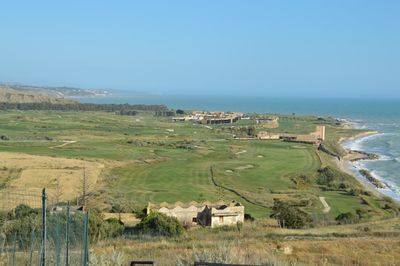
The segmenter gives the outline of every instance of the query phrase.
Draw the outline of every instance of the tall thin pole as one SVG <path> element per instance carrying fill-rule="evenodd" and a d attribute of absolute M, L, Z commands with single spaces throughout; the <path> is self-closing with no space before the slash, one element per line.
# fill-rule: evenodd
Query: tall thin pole
<path fill-rule="evenodd" d="M 83 217 L 83 221 L 82 241 L 82 250 L 81 256 L 82 254 L 82 266 L 87 266 L 87 260 L 86 262 L 87 257 L 86 255 L 87 239 L 87 235 L 86 231 L 87 227 L 86 224 L 87 214 L 86 212 Z"/>
<path fill-rule="evenodd" d="M 67 207 L 67 211 L 66 228 L 66 254 L 65 265 L 68 266 L 69 266 L 69 230 L 70 224 L 69 226 L 70 220 L 70 202 L 68 201 Z"/>
<path fill-rule="evenodd" d="M 47 189 L 43 188 L 42 193 L 42 253 L 41 266 L 46 266 L 46 241 L 47 235 L 46 216 L 46 190 Z"/>
<path fill-rule="evenodd" d="M 32 264 L 33 251 L 34 247 L 34 232 L 32 229 L 31 234 L 30 250 L 29 262 L 29 266 L 33 265 Z"/>
<path fill-rule="evenodd" d="M 10 265 L 15 266 L 16 252 L 16 233 L 14 233 L 13 238 L 13 244 L 12 259 L 12 264 Z"/>
<path fill-rule="evenodd" d="M 89 264 L 89 241 L 88 237 L 89 229 L 88 231 L 89 217 L 89 211 L 87 211 L 84 218 L 84 254 L 84 261 L 83 265 L 86 266 Z"/>
<path fill-rule="evenodd" d="M 86 207 L 86 203 L 87 183 L 86 168 L 84 166 L 83 172 L 82 189 L 82 204 L 85 208 Z"/>

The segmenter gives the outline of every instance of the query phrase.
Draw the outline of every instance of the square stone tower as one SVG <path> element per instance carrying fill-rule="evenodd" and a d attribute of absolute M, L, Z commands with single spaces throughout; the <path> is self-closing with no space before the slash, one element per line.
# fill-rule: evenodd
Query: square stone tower
<path fill-rule="evenodd" d="M 321 125 L 317 125 L 319 126 L 316 126 L 316 129 L 314 134 L 317 139 L 324 141 L 325 139 L 325 126 Z"/>

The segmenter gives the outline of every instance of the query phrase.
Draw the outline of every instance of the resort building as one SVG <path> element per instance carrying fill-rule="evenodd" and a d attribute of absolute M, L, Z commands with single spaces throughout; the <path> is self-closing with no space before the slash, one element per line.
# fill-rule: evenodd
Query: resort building
<path fill-rule="evenodd" d="M 206 202 L 202 203 L 192 202 L 185 204 L 178 202 L 174 204 L 163 203 L 159 204 L 155 204 L 149 203 L 147 209 L 147 214 L 154 211 L 177 218 L 182 223 L 185 225 L 197 226 L 196 225 L 208 226 L 213 227 L 234 225 L 240 222 L 244 222 L 244 206 L 237 202 L 233 201 L 228 204 L 222 202 L 211 204 L 213 203 Z"/>
<path fill-rule="evenodd" d="M 229 113 L 221 112 L 213 112 L 199 111 L 195 111 L 190 115 L 189 115 L 181 117 L 175 117 L 174 116 L 173 121 L 178 122 L 187 121 L 191 121 L 200 123 L 205 124 L 227 124 L 236 122 L 242 118 L 244 114 L 235 112 L 234 113 L 228 112 Z"/>

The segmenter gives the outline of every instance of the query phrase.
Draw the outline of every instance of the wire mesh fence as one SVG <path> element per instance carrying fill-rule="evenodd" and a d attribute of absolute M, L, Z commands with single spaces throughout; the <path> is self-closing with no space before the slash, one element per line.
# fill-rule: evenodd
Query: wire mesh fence
<path fill-rule="evenodd" d="M 42 266 L 49 265 L 89 265 L 89 244 L 88 233 L 89 215 L 81 206 L 72 206 L 68 203 L 55 202 L 44 192 L 33 191 L 29 192 L 26 191 L 0 192 L 0 266 L 7 265 L 38 265 Z"/>

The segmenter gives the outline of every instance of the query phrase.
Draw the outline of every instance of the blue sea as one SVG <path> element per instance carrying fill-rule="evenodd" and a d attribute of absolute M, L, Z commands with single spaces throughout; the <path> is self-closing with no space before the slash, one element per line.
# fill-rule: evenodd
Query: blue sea
<path fill-rule="evenodd" d="M 380 160 L 368 161 L 358 161 L 355 167 L 369 169 L 373 175 L 387 184 L 388 188 L 381 191 L 394 198 L 400 200 L 400 99 L 395 100 L 385 99 L 307 99 L 303 98 L 299 99 L 256 97 L 246 96 L 242 97 L 234 96 L 217 96 L 213 97 L 199 96 L 180 96 L 116 93 L 118 94 L 102 97 L 81 97 L 76 99 L 82 102 L 101 103 L 159 104 L 164 104 L 171 108 L 227 111 L 291 114 L 327 116 L 349 120 L 355 123 L 359 127 L 378 131 L 379 134 L 344 143 L 348 148 L 374 153 L 380 156 Z"/>

